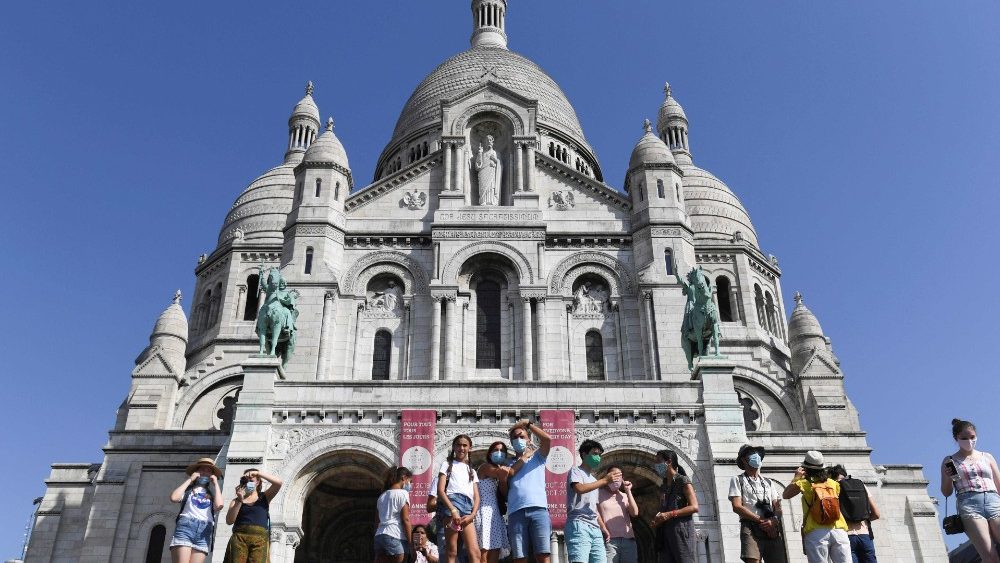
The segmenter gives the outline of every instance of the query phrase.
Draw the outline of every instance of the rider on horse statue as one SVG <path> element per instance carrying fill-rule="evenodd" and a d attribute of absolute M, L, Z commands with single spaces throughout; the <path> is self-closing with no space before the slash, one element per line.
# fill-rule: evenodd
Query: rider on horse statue
<path fill-rule="evenodd" d="M 700 266 L 692 269 L 687 273 L 687 281 L 679 276 L 676 261 L 673 265 L 674 275 L 687 298 L 683 323 L 681 328 L 682 343 L 688 363 L 689 369 L 693 370 L 693 358 L 705 356 L 710 342 L 714 347 L 714 356 L 719 358 L 720 322 L 717 308 L 712 298 L 711 281 Z"/>
<path fill-rule="evenodd" d="M 296 322 L 299 312 L 295 304 L 299 293 L 295 290 L 288 290 L 286 284 L 278 268 L 272 267 L 268 272 L 264 286 L 265 298 L 258 315 L 256 329 L 260 343 L 259 354 L 281 357 L 283 367 L 294 352 L 296 338 Z M 260 272 L 260 279 L 265 280 L 262 266 Z"/>

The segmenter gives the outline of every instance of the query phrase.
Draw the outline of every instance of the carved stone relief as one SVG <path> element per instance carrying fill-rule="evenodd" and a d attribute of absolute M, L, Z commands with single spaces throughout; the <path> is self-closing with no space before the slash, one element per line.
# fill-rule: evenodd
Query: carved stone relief
<path fill-rule="evenodd" d="M 562 211 L 575 207 L 575 199 L 571 190 L 559 190 L 551 193 L 549 197 L 548 204 L 549 208 L 554 208 Z"/>
<path fill-rule="evenodd" d="M 425 207 L 427 200 L 427 194 L 424 192 L 414 190 L 409 192 L 404 193 L 402 200 L 402 204 L 412 210 L 416 210 Z"/>

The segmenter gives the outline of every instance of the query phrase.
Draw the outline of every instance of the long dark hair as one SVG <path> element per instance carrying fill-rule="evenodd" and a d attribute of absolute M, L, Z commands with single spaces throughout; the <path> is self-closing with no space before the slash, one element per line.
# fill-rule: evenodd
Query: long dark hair
<path fill-rule="evenodd" d="M 383 485 L 383 490 L 389 490 L 394 485 L 402 481 L 407 478 L 411 478 L 412 474 L 411 470 L 405 467 L 391 467 L 386 473 Z"/>
<path fill-rule="evenodd" d="M 687 475 L 685 470 L 679 463 L 678 455 L 673 450 L 661 450 L 655 454 L 681 475 Z"/>
<path fill-rule="evenodd" d="M 466 440 L 469 444 L 471 450 L 472 440 L 468 435 L 461 434 L 456 436 L 453 440 L 447 457 L 448 467 L 446 474 L 446 479 L 450 479 L 454 458 L 454 446 L 461 440 Z M 470 461 L 467 457 L 465 462 L 468 469 L 468 478 L 470 482 L 473 480 L 473 472 Z"/>
<path fill-rule="evenodd" d="M 969 421 L 956 418 L 952 420 L 952 428 L 953 438 L 956 439 L 961 433 L 967 429 L 972 429 L 970 430 L 976 431 L 975 425 L 970 421 Z"/>

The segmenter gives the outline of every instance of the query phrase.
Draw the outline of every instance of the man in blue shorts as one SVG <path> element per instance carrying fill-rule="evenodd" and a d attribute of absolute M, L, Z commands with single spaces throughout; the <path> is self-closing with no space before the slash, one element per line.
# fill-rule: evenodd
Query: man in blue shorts
<path fill-rule="evenodd" d="M 511 474 L 508 480 L 508 532 L 514 563 L 526 563 L 529 545 L 537 563 L 549 563 L 551 526 L 545 482 L 545 463 L 551 447 L 551 436 L 530 421 L 522 420 L 513 426 L 509 432 L 512 448 L 518 456 L 511 467 Z M 541 443 L 538 449 L 530 448 L 532 435 L 536 436 Z"/>

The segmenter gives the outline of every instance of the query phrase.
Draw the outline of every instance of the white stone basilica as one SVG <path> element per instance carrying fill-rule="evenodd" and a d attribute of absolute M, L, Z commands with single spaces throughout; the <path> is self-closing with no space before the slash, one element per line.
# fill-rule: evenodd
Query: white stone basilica
<path fill-rule="evenodd" d="M 167 549 L 178 508 L 168 498 L 192 459 L 210 455 L 225 469 L 224 490 L 229 496 L 244 468 L 260 466 L 286 480 L 271 509 L 273 563 L 371 562 L 376 500 L 383 471 L 399 462 L 400 416 L 405 409 L 437 410 L 435 455 L 443 458 L 454 434 L 471 434 L 478 456 L 516 420 L 547 408 L 575 411 L 577 439 L 597 438 L 635 482 L 645 523 L 656 510 L 659 495 L 651 461 L 656 450 L 675 449 L 693 477 L 702 510 L 696 517 L 700 561 L 739 561 L 739 524 L 727 498 L 737 450 L 748 441 L 768 448 L 764 474 L 787 483 L 806 450 L 817 449 L 868 483 L 885 516 L 873 526 L 880 561 L 947 561 L 936 512 L 920 465 L 874 465 L 857 413 L 844 391 L 844 376 L 818 321 L 798 296 L 788 322 L 777 260 L 760 249 L 754 227 L 739 199 L 722 181 L 693 163 L 688 119 L 668 86 L 655 126 L 646 122 L 620 187 L 610 185 L 565 94 L 541 68 L 507 48 L 506 0 L 473 0 L 471 48 L 443 62 L 420 83 L 404 107 L 368 186 L 356 186 L 346 150 L 313 101 L 311 83 L 291 114 L 285 160 L 249 184 L 225 216 L 216 250 L 199 259 L 189 321 L 177 298 L 157 320 L 147 348 L 140 354 L 101 463 L 54 463 L 27 552 L 28 562 L 111 562 L 170 561 Z M 682 273 L 699 266 L 709 275 L 722 324 L 721 358 L 703 358 L 689 371 L 679 333 L 686 299 L 673 274 L 674 263 Z M 288 364 L 258 354 L 259 267 L 277 266 L 298 297 L 298 344 Z M 804 561 L 798 529 L 802 511 L 798 499 L 786 503 L 784 518 L 790 560 Z M 652 561 L 650 526 L 636 522 L 644 562 Z M 211 561 L 221 562 L 229 531 L 221 524 Z M 554 533 L 553 547 L 563 561 L 562 539 Z"/>

